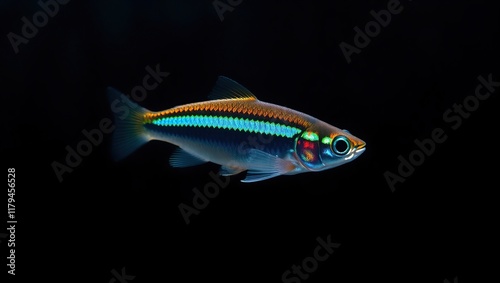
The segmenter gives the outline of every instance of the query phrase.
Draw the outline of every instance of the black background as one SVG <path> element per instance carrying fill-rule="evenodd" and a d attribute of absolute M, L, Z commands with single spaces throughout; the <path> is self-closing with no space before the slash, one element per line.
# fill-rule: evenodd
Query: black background
<path fill-rule="evenodd" d="M 35 1 L 0 1 L 1 34 L 2 154 L 3 168 L 16 167 L 17 248 L 16 279 L 32 276 L 53 281 L 111 282 L 114 270 L 136 276 L 131 282 L 242 282 L 281 282 L 282 273 L 313 254 L 319 236 L 342 245 L 303 282 L 443 282 L 457 277 L 458 282 L 480 282 L 494 278 L 493 265 L 485 256 L 492 253 L 493 232 L 498 224 L 494 194 L 498 189 L 498 154 L 496 134 L 498 127 L 498 89 L 454 130 L 443 119 L 443 113 L 474 93 L 480 75 L 500 82 L 499 55 L 500 10 L 482 1 L 401 1 L 402 10 L 348 64 L 338 45 L 342 42 L 354 45 L 354 26 L 362 28 L 373 18 L 369 11 L 385 9 L 388 1 L 244 1 L 220 20 L 211 1 L 72 1 L 67 4 L 26 44 L 21 44 L 16 55 L 6 35 L 11 32 L 21 35 L 24 16 L 30 19 L 40 8 Z M 178 208 L 179 203 L 192 204 L 193 188 L 202 189 L 211 179 L 209 173 L 218 170 L 214 163 L 186 169 L 170 168 L 167 160 L 176 147 L 166 143 L 151 142 L 120 163 L 110 159 L 110 134 L 105 134 L 101 143 L 59 182 L 52 167 L 54 161 L 65 164 L 66 146 L 74 148 L 85 138 L 81 131 L 96 129 L 102 119 L 113 117 L 104 93 L 108 85 L 127 93 L 142 82 L 147 66 L 158 66 L 170 75 L 139 104 L 154 111 L 205 99 L 219 75 L 226 75 L 250 89 L 259 99 L 302 111 L 351 132 L 367 142 L 367 151 L 353 162 L 328 171 L 280 177 L 248 185 L 238 181 L 245 175 L 237 175 L 187 226 Z M 430 138 L 435 128 L 442 128 L 448 137 L 403 183 L 397 183 L 393 193 L 383 176 L 386 171 L 397 173 L 400 155 L 406 158 L 417 148 L 413 140 Z M 8 256 L 5 239 L 1 239 L 2 259 Z"/>

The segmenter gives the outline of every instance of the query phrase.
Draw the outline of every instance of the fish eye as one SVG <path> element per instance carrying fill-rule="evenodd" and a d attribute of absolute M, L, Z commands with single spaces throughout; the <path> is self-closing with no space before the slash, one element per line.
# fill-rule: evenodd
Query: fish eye
<path fill-rule="evenodd" d="M 332 145 L 332 149 L 335 154 L 340 155 L 344 155 L 348 153 L 350 149 L 350 143 L 346 136 L 338 136 L 333 140 Z"/>

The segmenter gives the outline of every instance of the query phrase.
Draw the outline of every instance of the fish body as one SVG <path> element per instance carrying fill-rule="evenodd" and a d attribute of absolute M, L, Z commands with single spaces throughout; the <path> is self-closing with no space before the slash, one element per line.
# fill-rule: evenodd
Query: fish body
<path fill-rule="evenodd" d="M 344 164 L 357 158 L 365 149 L 365 142 L 346 131 L 335 127 L 311 116 L 292 109 L 258 100 L 249 90 L 232 80 L 220 76 L 211 94 L 211 100 L 178 106 L 162 111 L 150 111 L 139 106 L 114 89 L 110 88 L 108 94 L 113 110 L 121 100 L 128 108 L 119 115 L 116 110 L 116 128 L 113 139 L 113 155 L 117 160 L 122 159 L 147 142 L 153 140 L 159 140 L 173 144 L 179 147 L 170 158 L 170 164 L 175 167 L 186 167 L 211 162 L 221 165 L 220 175 L 230 176 L 247 170 L 246 178 L 242 182 L 255 182 L 282 175 L 290 175 L 305 172 L 320 171 Z"/>

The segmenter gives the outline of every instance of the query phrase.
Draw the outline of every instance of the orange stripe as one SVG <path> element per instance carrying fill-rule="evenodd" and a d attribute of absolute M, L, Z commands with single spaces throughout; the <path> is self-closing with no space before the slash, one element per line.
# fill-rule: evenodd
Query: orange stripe
<path fill-rule="evenodd" d="M 268 119 L 276 119 L 303 127 L 303 128 L 307 128 L 311 123 L 298 113 L 294 113 L 273 104 L 267 104 L 263 105 L 252 98 L 242 98 L 238 99 L 229 99 L 208 101 L 188 104 L 175 107 L 158 112 L 150 112 L 145 115 L 145 122 L 149 124 L 153 119 L 178 114 L 187 114 L 196 111 L 211 111 L 242 114 L 257 117 Z"/>

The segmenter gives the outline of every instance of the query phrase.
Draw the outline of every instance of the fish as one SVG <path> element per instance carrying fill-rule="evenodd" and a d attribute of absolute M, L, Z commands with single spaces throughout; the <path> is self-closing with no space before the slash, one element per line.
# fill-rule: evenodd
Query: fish
<path fill-rule="evenodd" d="M 286 107 L 262 101 L 246 88 L 228 77 L 219 76 L 209 96 L 209 100 L 186 104 L 159 111 L 152 111 L 140 106 L 114 88 L 108 87 L 107 94 L 114 114 L 115 128 L 112 139 L 111 156 L 118 161 L 124 159 L 149 141 L 158 140 L 178 146 L 170 157 L 169 162 L 172 167 L 183 168 L 210 162 L 221 165 L 219 174 L 223 176 L 235 175 L 246 171 L 246 177 L 240 181 L 247 183 L 261 181 L 283 175 L 291 175 L 308 172 L 317 172 L 333 168 L 352 161 L 361 155 L 366 150 L 366 143 L 346 130 L 338 128 L 309 115 Z"/>

